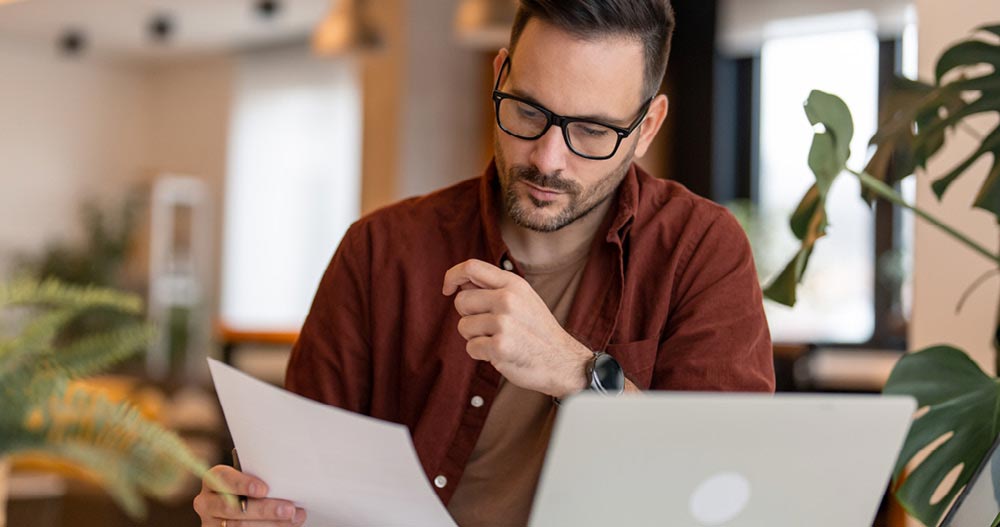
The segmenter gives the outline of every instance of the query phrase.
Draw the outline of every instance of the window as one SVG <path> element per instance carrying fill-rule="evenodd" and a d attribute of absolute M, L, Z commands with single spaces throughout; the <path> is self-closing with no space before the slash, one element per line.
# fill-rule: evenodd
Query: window
<path fill-rule="evenodd" d="M 329 61 L 311 57 L 307 48 L 249 54 L 240 59 L 236 69 L 226 190 L 221 319 L 235 329 L 265 331 L 297 331 L 303 322 L 323 271 L 347 227 L 359 215 L 361 130 L 360 88 L 354 64 L 349 60 Z"/>
<path fill-rule="evenodd" d="M 791 256 L 799 245 L 787 228 L 787 219 L 804 193 L 815 180 L 806 163 L 813 133 L 800 105 L 814 88 L 839 95 L 851 107 L 855 128 L 849 163 L 852 168 L 864 167 L 868 149 L 867 144 L 877 125 L 879 69 L 879 44 L 875 31 L 875 21 L 870 15 L 860 12 L 775 23 L 767 28 L 773 36 L 765 40 L 760 57 L 760 121 L 759 208 L 764 218 L 778 218 L 767 253 Z M 832 189 L 828 202 L 829 222 L 827 237 L 818 244 L 800 289 L 795 310 L 767 301 L 766 308 L 774 341 L 786 342 L 862 343 L 868 341 L 874 331 L 874 222 L 872 212 L 859 197 L 859 184 L 850 176 L 840 176 Z M 767 278 L 780 271 L 780 267 L 760 270 Z"/>

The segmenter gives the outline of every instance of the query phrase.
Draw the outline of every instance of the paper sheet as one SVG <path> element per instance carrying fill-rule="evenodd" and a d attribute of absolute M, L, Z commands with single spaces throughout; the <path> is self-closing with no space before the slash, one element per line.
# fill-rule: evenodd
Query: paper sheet
<path fill-rule="evenodd" d="M 308 511 L 307 527 L 393 526 L 436 527 L 456 525 L 426 479 L 405 426 L 386 422 L 315 402 L 262 382 L 218 361 L 208 359 L 217 392 L 244 471 L 259 477 L 269 485 L 269 496 L 291 500 Z"/>

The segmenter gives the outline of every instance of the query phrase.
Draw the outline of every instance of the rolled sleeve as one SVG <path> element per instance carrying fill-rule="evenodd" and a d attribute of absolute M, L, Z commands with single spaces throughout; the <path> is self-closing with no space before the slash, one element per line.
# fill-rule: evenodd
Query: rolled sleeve
<path fill-rule="evenodd" d="M 370 247 L 364 224 L 355 222 L 347 231 L 322 278 L 311 308 L 298 339 L 293 348 L 286 372 L 285 387 L 291 391 L 312 399 L 356 412 L 367 413 L 371 402 L 370 287 L 371 282 Z"/>
<path fill-rule="evenodd" d="M 773 392 L 775 384 L 772 346 L 762 302 L 762 296 L 749 242 L 736 220 L 726 210 L 720 210 L 718 216 L 707 228 L 703 236 L 691 245 L 678 280 L 678 298 L 670 315 L 654 368 L 654 389 L 722 391 L 752 391 Z"/>

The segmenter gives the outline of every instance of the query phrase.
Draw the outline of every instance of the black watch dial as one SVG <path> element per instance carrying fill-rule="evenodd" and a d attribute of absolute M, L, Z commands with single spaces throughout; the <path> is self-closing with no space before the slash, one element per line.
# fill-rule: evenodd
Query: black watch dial
<path fill-rule="evenodd" d="M 595 354 L 590 373 L 590 389 L 602 394 L 611 395 L 616 395 L 622 393 L 624 389 L 624 374 L 622 369 L 618 362 L 610 354 L 599 352 Z"/>

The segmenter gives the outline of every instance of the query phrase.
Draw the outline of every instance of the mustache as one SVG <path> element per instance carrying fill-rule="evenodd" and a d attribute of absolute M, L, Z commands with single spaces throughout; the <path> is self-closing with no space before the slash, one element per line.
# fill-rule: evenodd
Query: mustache
<path fill-rule="evenodd" d="M 515 180 L 522 180 L 535 186 L 556 191 L 574 194 L 579 193 L 579 185 L 572 181 L 560 177 L 556 174 L 543 174 L 536 167 L 518 166 L 512 168 L 511 172 Z"/>

